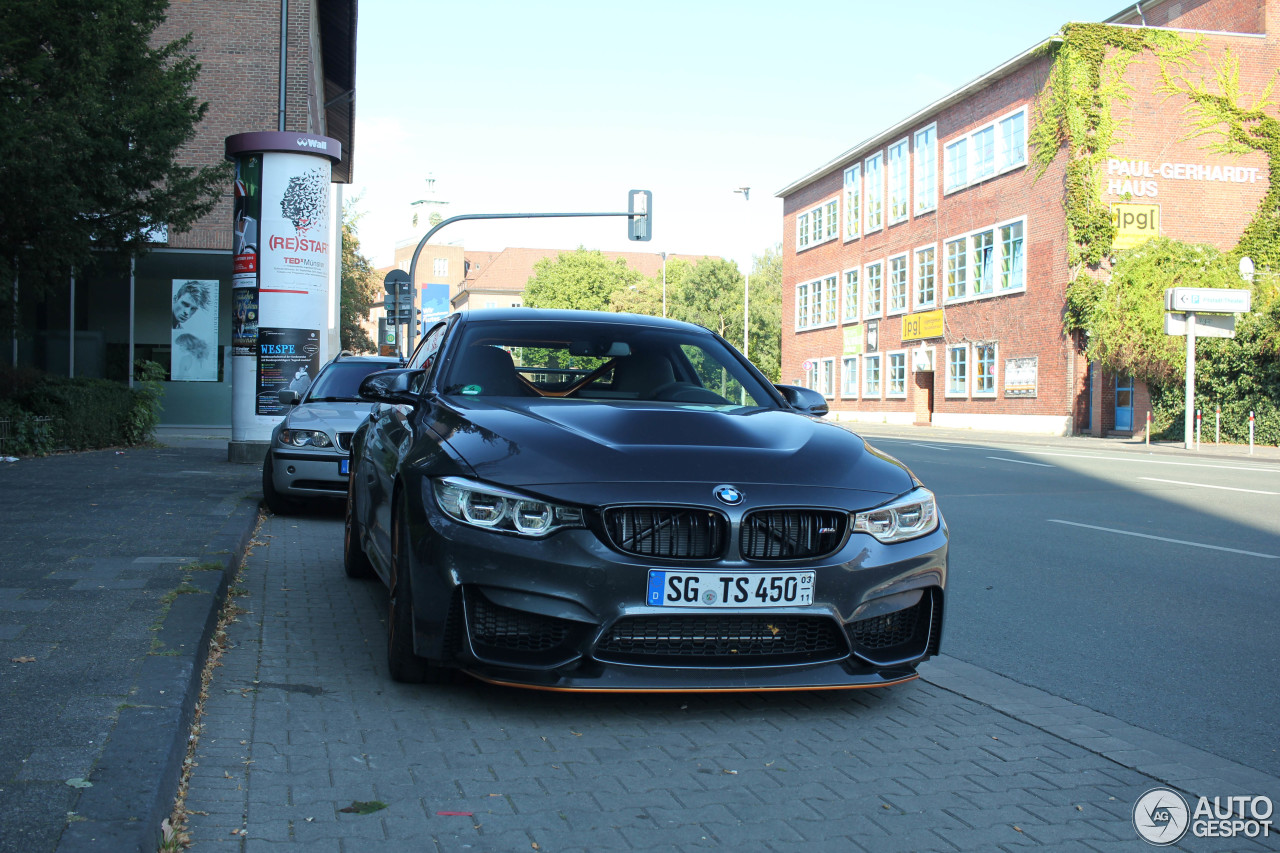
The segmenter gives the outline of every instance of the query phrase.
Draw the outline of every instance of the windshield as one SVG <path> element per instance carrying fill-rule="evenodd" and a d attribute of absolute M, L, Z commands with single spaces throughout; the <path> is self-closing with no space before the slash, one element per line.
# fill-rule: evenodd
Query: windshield
<path fill-rule="evenodd" d="M 345 360 L 331 363 L 317 378 L 311 386 L 304 402 L 346 402 L 361 402 L 358 391 L 361 381 L 371 373 L 396 367 L 397 362 Z"/>
<path fill-rule="evenodd" d="M 742 363 L 735 351 L 713 336 L 703 331 L 632 324 L 573 321 L 495 321 L 469 323 L 441 386 L 444 393 L 465 396 L 515 396 L 581 400 L 652 401 L 720 408 L 777 406 L 768 389 Z"/>

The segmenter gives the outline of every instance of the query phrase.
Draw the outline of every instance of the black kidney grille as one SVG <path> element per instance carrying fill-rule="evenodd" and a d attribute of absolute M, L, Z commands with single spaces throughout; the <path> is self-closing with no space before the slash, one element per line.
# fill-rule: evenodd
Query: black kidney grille
<path fill-rule="evenodd" d="M 569 633 L 569 625 L 562 620 L 538 614 L 516 610 L 492 603 L 480 594 L 468 595 L 469 613 L 469 627 L 473 642 L 489 648 L 531 652 L 548 651 L 564 642 Z"/>
<path fill-rule="evenodd" d="M 657 663 L 661 657 L 680 658 L 688 664 L 723 666 L 744 666 L 845 656 L 849 650 L 836 623 L 826 616 L 780 615 L 708 615 L 635 616 L 619 619 L 596 647 L 596 658 Z"/>
<path fill-rule="evenodd" d="M 756 511 L 747 515 L 741 524 L 740 547 L 744 559 L 765 560 L 782 560 L 820 557 L 834 552 L 843 541 L 848 518 L 847 513 L 827 510 L 788 509 Z"/>
<path fill-rule="evenodd" d="M 709 559 L 721 556 L 725 548 L 727 520 L 720 514 L 706 510 L 674 507 L 615 507 L 604 512 L 605 529 L 613 546 L 626 553 L 648 557 L 691 559 Z"/>
<path fill-rule="evenodd" d="M 898 646 L 908 642 L 915 636 L 918 624 L 924 611 L 930 606 L 930 599 L 927 597 L 914 606 L 890 613 L 857 621 L 849 624 L 848 629 L 850 637 L 857 646 L 870 650 L 879 650 Z"/>

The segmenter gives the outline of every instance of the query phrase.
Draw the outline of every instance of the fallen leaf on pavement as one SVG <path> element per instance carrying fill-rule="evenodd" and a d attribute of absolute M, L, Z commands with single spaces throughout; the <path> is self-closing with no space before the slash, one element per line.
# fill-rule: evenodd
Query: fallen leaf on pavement
<path fill-rule="evenodd" d="M 15 657 L 10 659 L 11 662 L 18 663 L 28 663 L 35 662 L 36 658 L 33 656 L 21 656 L 19 657 Z"/>
<path fill-rule="evenodd" d="M 343 813 L 353 813 L 363 815 L 371 814 L 380 810 L 387 808 L 387 804 L 380 801 L 354 801 L 351 805 L 338 810 Z"/>
<path fill-rule="evenodd" d="M 439 811 L 435 814 L 439 816 L 466 816 L 470 817 L 474 816 L 473 812 L 465 811 Z"/>
<path fill-rule="evenodd" d="M 74 788 L 85 788 L 92 787 L 92 783 L 85 779 L 78 777 L 66 780 L 66 784 Z"/>

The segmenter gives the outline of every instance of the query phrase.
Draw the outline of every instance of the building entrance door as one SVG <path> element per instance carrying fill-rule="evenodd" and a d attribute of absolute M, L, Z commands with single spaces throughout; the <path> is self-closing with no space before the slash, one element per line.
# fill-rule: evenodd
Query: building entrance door
<path fill-rule="evenodd" d="M 1122 374 L 1117 376 L 1116 381 L 1115 408 L 1115 431 L 1133 432 L 1133 379 L 1131 374 Z"/>

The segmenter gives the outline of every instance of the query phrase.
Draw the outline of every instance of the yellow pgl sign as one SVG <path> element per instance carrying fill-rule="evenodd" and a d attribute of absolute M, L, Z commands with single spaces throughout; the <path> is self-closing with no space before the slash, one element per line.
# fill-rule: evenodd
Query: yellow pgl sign
<path fill-rule="evenodd" d="M 944 334 L 943 310 L 935 310 L 907 315 L 902 318 L 902 325 L 901 340 L 904 341 L 940 337 Z"/>
<path fill-rule="evenodd" d="M 1115 249 L 1129 249 L 1159 235 L 1159 204 L 1112 203 L 1111 208 L 1112 223 L 1116 228 L 1116 235 L 1113 245 Z"/>

